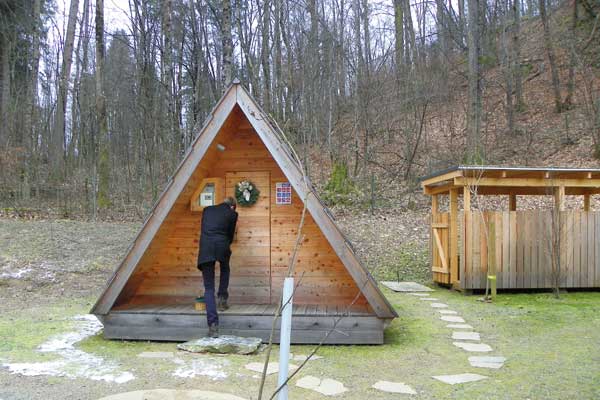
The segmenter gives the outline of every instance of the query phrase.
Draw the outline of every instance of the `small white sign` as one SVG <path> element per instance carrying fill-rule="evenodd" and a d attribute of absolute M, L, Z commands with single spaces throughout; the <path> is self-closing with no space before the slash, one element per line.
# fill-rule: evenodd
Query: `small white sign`
<path fill-rule="evenodd" d="M 276 184 L 276 205 L 290 205 L 292 197 L 292 190 L 290 182 L 281 182 Z"/>

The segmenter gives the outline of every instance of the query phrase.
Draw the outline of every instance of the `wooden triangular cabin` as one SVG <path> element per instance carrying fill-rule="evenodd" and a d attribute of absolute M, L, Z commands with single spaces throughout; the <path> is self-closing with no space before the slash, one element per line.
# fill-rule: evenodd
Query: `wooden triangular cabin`
<path fill-rule="evenodd" d="M 259 337 L 267 340 L 296 238 L 305 198 L 308 212 L 303 230 L 304 240 L 298 252 L 295 273 L 297 288 L 294 295 L 292 333 L 292 343 L 320 343 L 339 317 L 345 314 L 325 343 L 335 344 L 383 344 L 383 329 L 397 314 L 380 291 L 371 275 L 359 262 L 350 244 L 335 224 L 330 213 L 306 182 L 282 135 L 239 82 L 234 81 L 217 104 L 149 216 L 124 259 L 113 275 L 91 312 L 103 322 L 105 338 L 180 341 L 204 336 L 207 330 L 205 313 L 194 308 L 195 298 L 203 293 L 202 276 L 196 267 L 202 204 L 219 203 L 226 195 L 233 196 L 235 185 L 242 180 L 251 180 L 261 192 L 258 201 L 250 207 L 238 207 L 239 216 L 236 235 L 232 248 L 230 287 L 230 310 L 220 314 L 220 333 Z M 282 192 L 291 187 L 291 204 Z"/>

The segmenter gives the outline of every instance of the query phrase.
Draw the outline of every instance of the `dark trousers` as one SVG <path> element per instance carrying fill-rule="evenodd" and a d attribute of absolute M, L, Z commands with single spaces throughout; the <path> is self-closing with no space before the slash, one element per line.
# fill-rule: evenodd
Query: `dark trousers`
<path fill-rule="evenodd" d="M 207 263 L 203 263 L 201 266 L 204 284 L 204 296 L 206 305 L 207 319 L 208 325 L 218 324 L 218 317 L 215 299 L 215 261 Z M 219 283 L 218 296 L 227 299 L 228 297 L 228 289 L 230 273 L 230 267 L 228 262 L 219 262 L 220 266 L 220 279 Z"/>

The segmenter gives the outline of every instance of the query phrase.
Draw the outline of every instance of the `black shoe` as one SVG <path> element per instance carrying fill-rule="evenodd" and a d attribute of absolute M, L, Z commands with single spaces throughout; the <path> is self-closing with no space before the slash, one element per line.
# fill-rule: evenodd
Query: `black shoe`
<path fill-rule="evenodd" d="M 227 302 L 227 298 L 219 296 L 218 299 L 217 303 L 217 307 L 218 311 L 225 311 L 229 309 L 229 306 Z"/>
<path fill-rule="evenodd" d="M 208 337 L 213 338 L 217 338 L 219 337 L 218 330 L 218 326 L 217 324 L 213 324 L 209 326 L 208 335 Z"/>

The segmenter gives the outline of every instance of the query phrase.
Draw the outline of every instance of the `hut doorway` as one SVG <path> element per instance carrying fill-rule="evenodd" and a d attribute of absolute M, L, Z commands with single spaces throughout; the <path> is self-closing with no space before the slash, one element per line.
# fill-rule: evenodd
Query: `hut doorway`
<path fill-rule="evenodd" d="M 236 230 L 236 235 L 232 244 L 231 273 L 230 282 L 231 304 L 271 304 L 271 269 L 270 254 L 271 250 L 270 229 L 271 208 L 270 189 L 270 171 L 253 171 L 251 172 L 227 172 L 225 182 L 226 196 L 235 197 L 235 186 L 242 181 L 248 181 L 254 184 L 261 191 L 256 203 L 250 207 L 237 206 L 237 211 L 239 215 Z"/>

